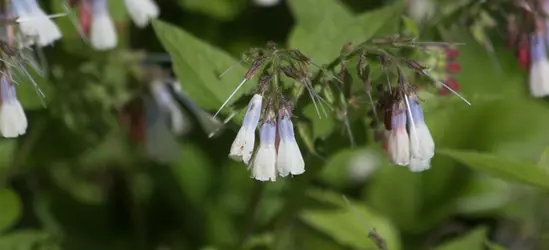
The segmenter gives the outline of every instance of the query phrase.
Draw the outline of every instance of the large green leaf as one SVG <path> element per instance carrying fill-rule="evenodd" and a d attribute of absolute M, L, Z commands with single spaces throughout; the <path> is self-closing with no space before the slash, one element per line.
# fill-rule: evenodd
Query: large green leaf
<path fill-rule="evenodd" d="M 338 205 L 339 209 L 308 209 L 300 213 L 301 219 L 307 224 L 331 237 L 340 244 L 350 247 L 360 249 L 376 249 L 376 245 L 368 236 L 374 229 L 386 243 L 388 248 L 396 250 L 401 249 L 398 232 L 389 221 L 369 208 L 363 205 L 355 203 L 350 205 L 345 203 L 343 198 L 338 197 L 339 195 L 328 191 L 324 192 L 313 191 L 308 194 L 321 201 L 332 203 Z"/>
<path fill-rule="evenodd" d="M 452 158 L 476 170 L 488 173 L 506 180 L 511 181 L 518 182 L 543 188 L 549 189 L 549 172 L 533 163 L 520 161 L 508 158 L 504 156 L 485 153 L 445 149 L 444 149 L 436 151 L 439 154 L 444 155 Z"/>
<path fill-rule="evenodd" d="M 22 210 L 20 198 L 18 196 L 15 192 L 9 189 L 0 189 L 0 233 L 15 223 L 19 218 L 21 214 Z"/>
<path fill-rule="evenodd" d="M 187 32 L 172 25 L 161 21 L 154 21 L 153 25 L 157 35 L 164 46 L 171 56 L 173 61 L 174 69 L 183 89 L 193 101 L 203 108 L 212 109 L 218 109 L 230 94 L 242 80 L 245 73 L 244 67 L 237 65 L 238 61 L 233 58 L 225 52 L 202 41 Z M 253 83 L 247 83 L 233 98 L 229 104 L 237 100 L 240 95 L 248 90 L 252 87 Z M 235 67 L 220 80 L 218 76 L 231 66 Z"/>
<path fill-rule="evenodd" d="M 479 227 L 468 233 L 464 236 L 444 244 L 436 248 L 436 250 L 465 250 L 463 249 L 472 250 L 483 250 L 486 240 L 487 228 L 483 227 Z"/>
<path fill-rule="evenodd" d="M 32 230 L 26 230 L 24 231 L 19 231 L 5 235 L 0 237 L 0 249 L 13 250 L 17 249 L 18 250 L 59 250 L 61 249 L 58 245 L 54 238 L 49 234 L 45 232 Z"/>
<path fill-rule="evenodd" d="M 372 37 L 389 22 L 400 22 L 399 18 L 403 6 L 401 1 L 373 11 L 364 13 L 356 17 L 347 11 L 334 0 L 313 1 L 310 0 L 306 1 L 291 1 L 290 5 L 292 12 L 298 21 L 291 34 L 289 41 L 290 47 L 299 49 L 311 58 L 315 62 L 319 64 L 325 64 L 333 60 L 338 56 L 343 45 L 348 42 L 359 43 Z"/>

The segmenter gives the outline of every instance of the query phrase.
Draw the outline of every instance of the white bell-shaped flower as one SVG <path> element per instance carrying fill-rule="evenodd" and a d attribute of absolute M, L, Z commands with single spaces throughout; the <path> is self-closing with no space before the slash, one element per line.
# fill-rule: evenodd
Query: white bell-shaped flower
<path fill-rule="evenodd" d="M 546 46 L 543 35 L 542 33 L 537 33 L 532 36 L 530 40 L 530 52 L 531 62 L 529 76 L 529 82 L 531 95 L 535 97 L 543 97 L 549 95 L 549 61 L 547 57 Z"/>
<path fill-rule="evenodd" d="M 252 161 L 249 165 L 252 174 L 252 178 L 261 181 L 276 181 L 276 162 L 277 158 L 276 145 L 276 122 L 273 114 L 269 114 L 261 126 L 260 131 L 260 143 L 258 148 Z"/>
<path fill-rule="evenodd" d="M 90 40 L 91 44 L 95 49 L 100 50 L 108 50 L 116 47 L 117 43 L 117 37 L 116 28 L 109 12 L 106 0 L 94 0 L 92 7 L 92 20 L 90 34 Z"/>
<path fill-rule="evenodd" d="M 434 154 L 435 144 L 431 134 L 426 124 L 425 124 L 423 112 L 419 103 L 415 99 L 408 98 L 410 111 L 409 109 L 408 123 L 410 138 L 411 159 L 409 167 L 412 171 L 418 172 L 430 168 L 430 161 Z"/>
<path fill-rule="evenodd" d="M 0 108 L 0 132 L 3 137 L 12 138 L 25 134 L 28 125 L 26 116 L 22 106 L 17 98 L 15 86 L 11 83 L 7 76 L 2 76 L 0 79 L 0 90 L 2 98 Z"/>
<path fill-rule="evenodd" d="M 276 164 L 277 170 L 280 176 L 284 177 L 290 174 L 293 175 L 297 175 L 301 174 L 305 172 L 305 164 L 300 150 L 295 138 L 293 124 L 291 120 L 290 113 L 284 108 L 278 119 L 278 134 L 280 139 L 278 147 L 278 152 Z"/>
<path fill-rule="evenodd" d="M 35 43 L 39 46 L 46 46 L 51 44 L 62 37 L 62 35 L 58 27 L 48 15 L 44 12 L 36 1 L 37 0 L 18 0 L 16 1 L 12 1 L 12 5 L 13 11 L 18 17 L 17 21 L 20 26 L 21 33 L 29 38 L 27 41 L 31 41 L 26 45 L 30 45 Z"/>
<path fill-rule="evenodd" d="M 133 21 L 137 26 L 142 28 L 149 24 L 150 20 L 159 16 L 160 11 L 158 5 L 152 0 L 124 0 L 129 14 Z"/>
<path fill-rule="evenodd" d="M 232 159 L 238 161 L 242 161 L 246 164 L 248 164 L 253 152 L 255 141 L 255 131 L 257 127 L 261 114 L 262 105 L 262 101 L 263 97 L 259 94 L 255 94 L 248 105 L 247 110 L 244 117 L 242 125 L 231 147 L 229 155 Z"/>
<path fill-rule="evenodd" d="M 410 142 L 406 128 L 406 110 L 402 102 L 394 104 L 392 109 L 391 124 L 391 129 L 389 132 L 387 144 L 387 151 L 389 158 L 390 162 L 397 165 L 406 166 L 410 163 Z"/>

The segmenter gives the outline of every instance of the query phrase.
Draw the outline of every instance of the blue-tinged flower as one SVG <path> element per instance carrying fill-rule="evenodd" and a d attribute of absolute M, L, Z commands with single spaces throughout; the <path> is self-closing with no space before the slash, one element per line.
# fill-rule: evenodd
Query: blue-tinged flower
<path fill-rule="evenodd" d="M 263 97 L 259 94 L 255 94 L 252 98 L 248 106 L 246 113 L 244 117 L 242 126 L 239 131 L 231 147 L 229 156 L 233 159 L 237 161 L 242 161 L 246 164 L 248 164 L 253 152 L 255 140 L 255 131 L 257 127 L 261 114 L 262 105 L 262 101 Z"/>
<path fill-rule="evenodd" d="M 177 135 L 181 135 L 187 133 L 190 129 L 190 123 L 185 117 L 182 110 L 173 96 L 170 92 L 169 87 L 164 81 L 160 80 L 154 80 L 149 86 L 151 93 L 159 108 L 160 112 L 166 113 L 168 116 L 169 126 L 172 132 Z"/>
<path fill-rule="evenodd" d="M 406 128 L 406 109 L 403 102 L 393 103 L 391 115 L 391 129 L 389 132 L 387 143 L 387 151 L 390 161 L 394 164 L 403 166 L 407 166 L 410 161 L 410 142 Z"/>
<path fill-rule="evenodd" d="M 0 76 L 0 90 L 2 98 L 0 108 L 0 132 L 3 137 L 12 138 L 17 137 L 26 133 L 27 125 L 28 127 L 27 119 L 22 106 L 17 98 L 15 86 L 11 83 L 11 79 L 6 75 Z"/>
<path fill-rule="evenodd" d="M 415 99 L 407 98 L 410 110 L 408 117 L 408 123 L 410 138 L 410 144 L 411 158 L 409 168 L 412 171 L 416 172 L 423 171 L 430 168 L 430 160 L 434 155 L 434 150 L 435 146 L 434 141 L 428 128 L 425 123 L 422 109 L 420 105 Z"/>
<path fill-rule="evenodd" d="M 531 94 L 535 97 L 541 97 L 549 95 L 549 63 L 546 52 L 546 46 L 544 40 L 543 34 L 539 32 L 531 36 L 530 43 L 531 63 L 529 75 L 529 82 Z"/>
<path fill-rule="evenodd" d="M 260 131 L 260 143 L 258 148 L 252 161 L 248 168 L 251 168 L 252 178 L 261 181 L 276 181 L 276 176 L 277 172 L 276 165 L 277 156 L 276 147 L 276 133 L 277 129 L 275 117 L 273 113 L 269 113 L 261 126 Z"/>
<path fill-rule="evenodd" d="M 125 4 L 132 19 L 135 24 L 139 27 L 145 27 L 149 23 L 151 19 L 158 17 L 160 11 L 156 3 L 152 0 L 125 0 Z"/>
<path fill-rule="evenodd" d="M 93 47 L 98 50 L 107 50 L 116 47 L 117 43 L 117 36 L 116 29 L 111 16 L 108 10 L 107 1 L 105 0 L 87 0 L 92 2 L 92 19 L 90 35 L 90 40 Z"/>
<path fill-rule="evenodd" d="M 279 115 L 278 122 L 278 134 L 280 139 L 278 147 L 278 152 L 276 164 L 277 170 L 280 176 L 284 177 L 290 174 L 295 175 L 301 174 L 305 172 L 305 164 L 300 150 L 295 138 L 294 130 L 292 121 L 290 113 L 287 109 L 283 108 Z"/>
<path fill-rule="evenodd" d="M 30 45 L 35 43 L 39 46 L 46 46 L 51 44 L 62 37 L 62 35 L 58 27 L 44 11 L 40 7 L 36 0 L 14 0 L 12 3 L 12 10 L 17 17 L 17 21 L 20 26 L 21 33 L 28 38 L 29 43 L 25 45 Z"/>

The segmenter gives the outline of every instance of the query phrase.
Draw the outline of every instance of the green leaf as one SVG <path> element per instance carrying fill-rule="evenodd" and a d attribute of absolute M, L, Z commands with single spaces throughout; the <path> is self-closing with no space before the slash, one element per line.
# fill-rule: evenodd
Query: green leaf
<path fill-rule="evenodd" d="M 418 28 L 416 23 L 410 18 L 406 16 L 402 16 L 402 18 L 404 26 L 409 33 L 413 36 L 415 37 L 419 37 L 420 33 L 419 28 Z"/>
<path fill-rule="evenodd" d="M 324 116 L 322 112 L 320 118 L 312 103 L 303 108 L 303 115 L 312 121 L 313 136 L 314 140 L 318 138 L 323 139 L 329 136 L 333 131 L 335 127 L 334 115 Z M 334 113 L 329 113 L 332 114 Z"/>
<path fill-rule="evenodd" d="M 397 22 L 399 21 L 398 17 L 403 10 L 403 6 L 401 1 L 378 10 L 367 12 L 355 17 L 334 1 L 325 0 L 321 1 L 293 1 L 290 5 L 292 12 L 298 21 L 291 34 L 289 40 L 290 47 L 299 49 L 312 59 L 316 64 L 326 64 L 338 57 L 342 46 L 348 42 L 357 43 L 365 41 L 373 36 L 390 21 Z"/>
<path fill-rule="evenodd" d="M 350 180 L 359 182 L 364 181 L 381 165 L 381 161 L 384 161 L 382 154 L 378 150 L 364 147 L 366 148 L 346 149 L 341 151 L 331 156 L 329 160 L 325 164 L 319 177 L 323 181 L 337 188 L 342 188 L 346 187 L 350 184 Z"/>
<path fill-rule="evenodd" d="M 51 235 L 45 232 L 33 230 L 26 230 L 22 231 L 19 231 L 5 235 L 0 237 L 0 249 L 13 250 L 23 250 L 46 249 L 59 249 L 59 248 L 55 241 L 52 241 L 53 239 Z"/>
<path fill-rule="evenodd" d="M 437 250 L 465 250 L 463 249 L 472 250 L 483 250 L 487 232 L 487 228 L 483 227 L 479 227 L 470 232 L 464 236 L 435 248 Z"/>
<path fill-rule="evenodd" d="M 9 189 L 4 188 L 0 190 L 0 233 L 7 229 L 11 226 L 19 219 L 21 215 L 22 209 L 21 201 L 18 195 L 13 191 Z M 0 248 L 1 249 L 7 249 L 5 248 Z"/>
<path fill-rule="evenodd" d="M 509 159 L 504 156 L 484 153 L 455 150 L 444 149 L 442 150 L 437 150 L 437 153 L 443 155 L 450 157 L 476 170 L 488 173 L 508 181 L 518 182 L 543 188 L 549 189 L 549 172 L 539 167 L 532 163 L 518 161 L 514 159 Z"/>
<path fill-rule="evenodd" d="M 398 232 L 388 220 L 377 214 L 369 208 L 355 203 L 350 205 L 346 204 L 342 198 L 336 199 L 337 194 L 330 192 L 308 192 L 321 201 L 326 201 L 337 202 L 339 199 L 339 209 L 307 209 L 300 214 L 300 218 L 309 225 L 323 233 L 331 237 L 338 243 L 348 247 L 363 249 L 377 249 L 374 243 L 368 236 L 371 230 L 375 229 L 376 231 L 386 243 L 388 248 L 396 250 L 401 249 Z"/>
<path fill-rule="evenodd" d="M 237 65 L 238 61 L 233 58 L 225 52 L 202 41 L 187 32 L 172 25 L 161 21 L 154 21 L 153 26 L 161 42 L 172 57 L 174 70 L 181 84 L 182 88 L 193 101 L 198 105 L 206 109 L 218 109 L 230 94 L 242 80 L 246 72 L 243 66 Z M 239 98 L 239 96 L 252 88 L 253 83 L 247 83 L 240 90 L 231 100 L 228 104 L 232 103 Z M 218 76 L 231 66 L 235 67 L 220 80 Z"/>

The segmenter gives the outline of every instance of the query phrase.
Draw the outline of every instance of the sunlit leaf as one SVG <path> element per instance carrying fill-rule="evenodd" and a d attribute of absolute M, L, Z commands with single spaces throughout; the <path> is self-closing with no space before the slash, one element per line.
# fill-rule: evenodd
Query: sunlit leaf
<path fill-rule="evenodd" d="M 161 21 L 154 21 L 153 24 L 157 35 L 166 49 L 172 57 L 174 69 L 184 91 L 195 103 L 204 108 L 213 110 L 219 108 L 231 93 L 242 80 L 245 73 L 244 66 L 237 65 L 238 61 L 219 49 L 200 40 L 187 32 L 172 25 Z M 252 82 L 246 84 L 232 99 L 229 104 L 237 100 L 240 95 L 254 87 Z M 218 76 L 233 65 L 235 67 L 220 80 Z"/>
<path fill-rule="evenodd" d="M 22 206 L 21 201 L 18 195 L 13 190 L 4 188 L 0 190 L 0 233 L 5 230 L 11 226 L 20 218 L 22 211 Z M 0 247 L 0 249 L 5 249 L 3 248 Z"/>

